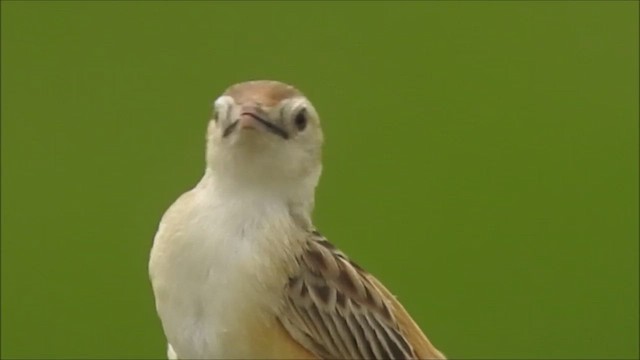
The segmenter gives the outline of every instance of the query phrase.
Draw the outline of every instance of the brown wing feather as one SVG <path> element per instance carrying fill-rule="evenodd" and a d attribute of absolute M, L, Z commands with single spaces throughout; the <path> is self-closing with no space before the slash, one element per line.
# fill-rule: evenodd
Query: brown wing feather
<path fill-rule="evenodd" d="M 412 346 L 418 359 L 445 359 L 445 355 L 435 348 L 401 304 L 375 277 L 368 275 L 369 279 L 383 295 L 386 299 L 391 299 L 391 303 L 392 311 L 400 329 L 402 329 L 406 339 Z"/>
<path fill-rule="evenodd" d="M 289 281 L 286 290 L 286 297 L 284 310 L 279 318 L 292 337 L 318 357 L 326 359 L 405 359 L 426 358 L 443 359 L 444 357 L 429 341 L 402 306 L 381 283 L 350 260 L 318 233 L 314 232 L 309 238 L 307 246 L 298 260 L 299 270 Z"/>

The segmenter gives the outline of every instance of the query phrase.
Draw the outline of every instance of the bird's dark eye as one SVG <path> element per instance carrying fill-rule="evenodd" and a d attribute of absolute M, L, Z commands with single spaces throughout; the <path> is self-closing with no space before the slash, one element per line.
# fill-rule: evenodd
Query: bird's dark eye
<path fill-rule="evenodd" d="M 215 110 L 213 114 L 212 120 L 216 122 L 218 121 L 218 118 L 219 114 L 218 110 Z"/>
<path fill-rule="evenodd" d="M 295 124 L 295 125 L 299 131 L 300 131 L 304 130 L 307 124 L 307 115 L 305 110 L 303 108 L 296 116 L 294 120 Z"/>

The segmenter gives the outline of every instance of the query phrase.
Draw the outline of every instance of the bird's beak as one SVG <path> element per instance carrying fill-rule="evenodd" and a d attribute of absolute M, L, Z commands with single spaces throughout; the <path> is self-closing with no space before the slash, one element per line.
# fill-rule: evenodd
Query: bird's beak
<path fill-rule="evenodd" d="M 284 139 L 289 139 L 289 134 L 284 129 L 267 120 L 267 116 L 265 116 L 263 111 L 256 107 L 243 107 L 238 119 L 231 123 L 224 131 L 223 136 L 226 137 L 237 128 L 240 130 L 266 130 Z"/>
<path fill-rule="evenodd" d="M 252 129 L 257 130 L 265 125 L 261 125 L 261 123 L 269 122 L 253 111 L 243 111 L 237 120 L 239 125 L 237 125 L 239 129 Z"/>

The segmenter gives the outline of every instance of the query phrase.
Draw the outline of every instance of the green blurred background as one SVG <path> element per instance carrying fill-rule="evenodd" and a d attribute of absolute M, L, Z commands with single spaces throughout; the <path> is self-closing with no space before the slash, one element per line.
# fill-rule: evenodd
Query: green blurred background
<path fill-rule="evenodd" d="M 148 252 L 161 214 L 179 194 L 195 184 L 204 170 L 204 133 L 213 100 L 230 84 L 251 79 L 277 79 L 297 85 L 313 100 L 323 119 L 326 136 L 325 170 L 317 195 L 315 221 L 323 233 L 394 291 L 437 346 L 452 358 L 638 358 L 638 2 L 407 2 L 403 3 L 283 2 L 2 2 L 2 132 L 2 245 L 1 354 L 3 358 L 162 358 L 165 344 L 147 277 Z"/>

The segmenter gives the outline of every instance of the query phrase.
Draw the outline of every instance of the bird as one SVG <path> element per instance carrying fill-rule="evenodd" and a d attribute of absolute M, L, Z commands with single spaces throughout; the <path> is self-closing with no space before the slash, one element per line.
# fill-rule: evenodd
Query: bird
<path fill-rule="evenodd" d="M 323 134 L 318 113 L 308 98 L 294 86 L 274 80 L 254 80 L 231 85 L 215 100 L 206 132 L 205 171 L 195 187 L 181 195 L 164 213 L 153 241 L 149 261 L 149 274 L 157 311 L 167 342 L 167 358 L 175 359 L 445 359 L 444 354 L 435 348 L 405 309 L 382 283 L 339 250 L 313 226 L 311 216 L 314 205 L 315 191 L 322 169 Z"/>

